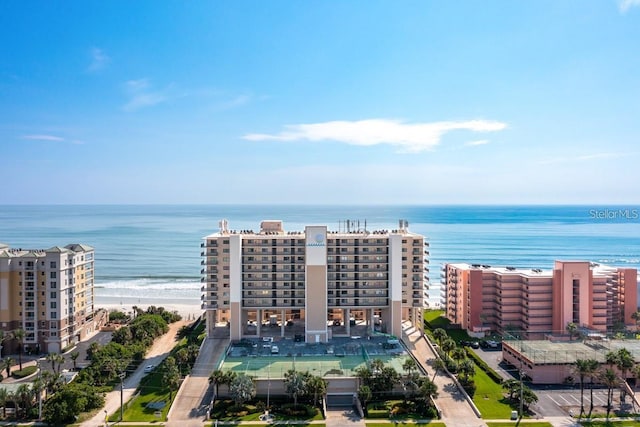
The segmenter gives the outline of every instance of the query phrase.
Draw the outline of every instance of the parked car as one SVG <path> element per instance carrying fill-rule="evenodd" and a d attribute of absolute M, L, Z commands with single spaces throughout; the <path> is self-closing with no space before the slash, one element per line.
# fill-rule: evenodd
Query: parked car
<path fill-rule="evenodd" d="M 152 372 L 155 368 L 155 365 L 152 364 L 150 365 L 145 366 L 144 370 L 144 373 L 148 373 Z"/>
<path fill-rule="evenodd" d="M 476 342 L 478 341 L 474 341 L 470 343 L 470 345 L 473 349 L 477 349 L 480 348 L 480 343 Z"/>

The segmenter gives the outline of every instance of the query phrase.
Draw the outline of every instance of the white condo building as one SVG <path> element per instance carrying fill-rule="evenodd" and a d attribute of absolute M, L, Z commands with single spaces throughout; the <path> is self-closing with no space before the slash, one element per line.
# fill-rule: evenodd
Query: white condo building
<path fill-rule="evenodd" d="M 282 221 L 274 220 L 262 221 L 258 233 L 251 230 L 229 231 L 227 220 L 222 220 L 219 231 L 205 237 L 202 246 L 202 308 L 206 310 L 207 331 L 210 336 L 218 328 L 228 328 L 231 340 L 266 335 L 286 336 L 293 335 L 306 342 L 325 342 L 333 336 L 347 336 L 377 330 L 401 337 L 403 321 L 409 321 L 422 329 L 422 314 L 428 281 L 428 244 L 423 236 L 409 232 L 407 221 L 400 220 L 398 229 L 370 231 L 356 226 L 356 222 L 346 221 L 339 231 L 329 231 L 326 225 L 308 225 L 301 231 L 285 231 Z"/>

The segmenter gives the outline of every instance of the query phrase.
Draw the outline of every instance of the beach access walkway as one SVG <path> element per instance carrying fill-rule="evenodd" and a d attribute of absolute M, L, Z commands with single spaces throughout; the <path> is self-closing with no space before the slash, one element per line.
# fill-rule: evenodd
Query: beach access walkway
<path fill-rule="evenodd" d="M 144 366 L 151 364 L 158 366 L 170 353 L 177 341 L 177 334 L 182 327 L 188 324 L 188 321 L 183 320 L 169 324 L 169 330 L 167 333 L 155 340 L 153 344 L 147 353 L 145 361 L 128 377 L 125 380 L 123 384 L 122 398 L 125 403 L 131 399 L 145 374 L 144 372 Z M 121 390 L 115 390 L 108 393 L 105 397 L 105 406 L 95 416 L 81 424 L 81 427 L 104 427 L 106 416 L 110 415 L 120 410 L 121 394 Z"/>
<path fill-rule="evenodd" d="M 435 401 L 442 414 L 442 420 L 447 426 L 464 427 L 486 427 L 486 423 L 476 415 L 466 398 L 451 378 L 444 374 L 435 375 L 435 371 L 432 367 L 432 363 L 437 356 L 427 342 L 422 332 L 406 321 L 403 325 L 403 335 L 402 339 L 406 346 L 431 379 L 435 378 L 434 382 L 438 388 L 438 396 Z"/>
<path fill-rule="evenodd" d="M 212 397 L 212 389 L 209 384 L 209 375 L 218 365 L 229 343 L 229 338 L 206 338 L 202 345 L 196 362 L 190 374 L 184 380 L 168 414 L 168 420 L 164 425 L 170 427 L 201 427 L 207 419 L 207 414 Z"/>

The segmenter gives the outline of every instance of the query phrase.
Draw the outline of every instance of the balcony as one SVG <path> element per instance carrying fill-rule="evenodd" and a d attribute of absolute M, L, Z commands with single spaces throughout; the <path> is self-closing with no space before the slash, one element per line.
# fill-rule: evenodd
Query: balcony
<path fill-rule="evenodd" d="M 218 308 L 218 304 L 216 303 L 210 302 L 212 303 L 207 303 L 203 302 L 201 305 L 201 309 L 206 310 L 216 309 Z"/>

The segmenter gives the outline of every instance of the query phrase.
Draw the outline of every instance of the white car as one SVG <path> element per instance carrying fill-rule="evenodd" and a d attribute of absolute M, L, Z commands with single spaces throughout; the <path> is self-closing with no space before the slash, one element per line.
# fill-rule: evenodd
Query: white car
<path fill-rule="evenodd" d="M 152 372 L 155 368 L 155 365 L 147 365 L 144 369 L 144 373 L 148 373 Z"/>

